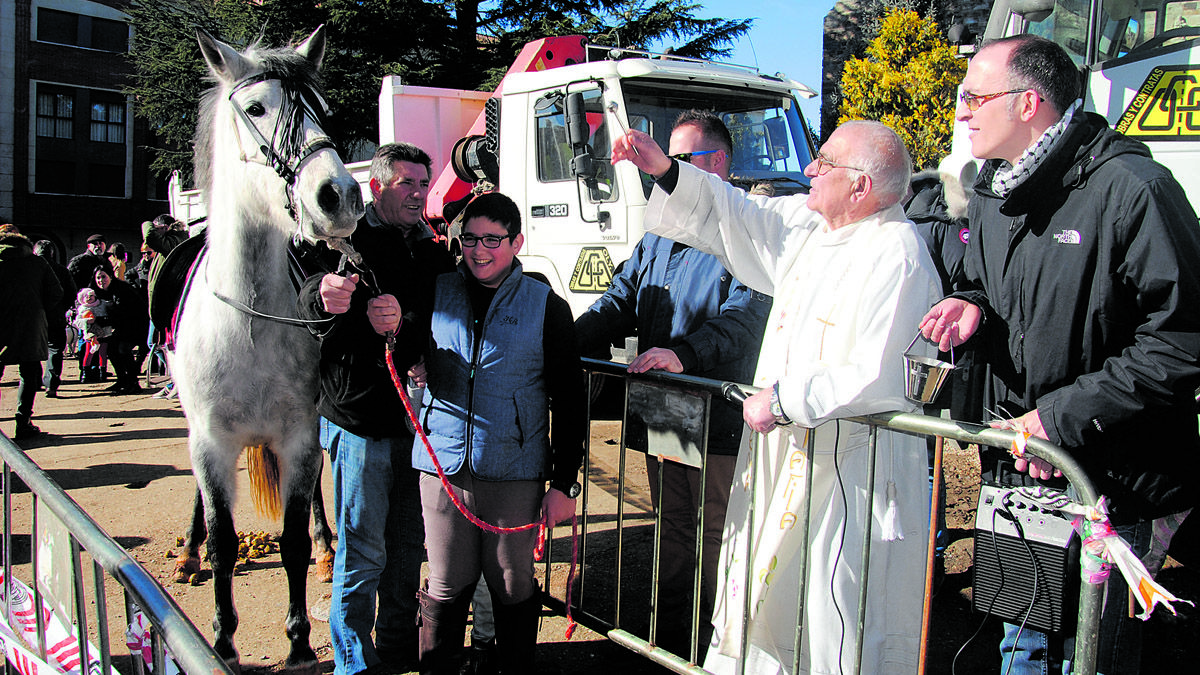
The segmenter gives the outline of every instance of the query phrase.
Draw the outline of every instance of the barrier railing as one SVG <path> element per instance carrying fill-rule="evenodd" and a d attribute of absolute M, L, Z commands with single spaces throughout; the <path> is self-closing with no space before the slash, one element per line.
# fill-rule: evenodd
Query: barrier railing
<path fill-rule="evenodd" d="M 67 629 L 78 644 L 80 665 L 75 671 L 96 675 L 112 673 L 112 653 L 109 642 L 109 610 L 105 587 L 106 574 L 122 586 L 127 626 L 132 624 L 135 605 L 150 624 L 153 674 L 165 675 L 169 672 L 165 651 L 170 652 L 174 662 L 185 675 L 233 675 L 231 671 L 205 640 L 173 599 L 144 568 L 101 528 L 34 462 L 6 436 L 0 435 L 0 462 L 3 466 L 3 610 L 8 626 L 16 625 L 12 604 L 16 582 L 13 577 L 13 473 L 27 486 L 31 497 L 30 551 L 32 575 L 36 578 L 39 567 L 39 504 L 62 523 L 69 535 L 71 578 L 70 606 L 74 614 Z M 36 644 L 31 652 L 43 662 L 48 658 L 46 612 L 35 610 Z M 85 591 L 86 571 L 81 557 L 84 550 L 91 557 L 93 570 L 92 592 L 96 610 L 93 624 L 87 610 L 89 600 Z M 41 583 L 31 578 L 32 607 L 40 610 L 45 604 Z M 98 659 L 90 653 L 89 636 L 94 631 L 98 644 Z M 136 654 L 132 659 L 138 674 L 145 671 L 142 656 Z M 6 661 L 5 672 L 32 670 Z"/>
<path fill-rule="evenodd" d="M 689 654 L 674 654 L 655 644 L 658 608 L 653 600 L 646 638 L 622 626 L 622 602 L 647 603 L 640 593 L 632 600 L 626 597 L 623 561 L 626 559 L 627 520 L 625 498 L 630 493 L 626 454 L 628 450 L 622 441 L 616 482 L 615 554 L 612 579 L 589 582 L 587 570 L 604 567 L 598 564 L 597 556 L 589 554 L 589 536 L 597 536 L 591 526 L 589 482 L 595 482 L 592 474 L 593 452 L 590 444 L 585 455 L 584 475 L 593 479 L 584 483 L 581 539 L 579 543 L 581 568 L 576 581 L 573 614 L 584 623 L 605 634 L 609 639 L 677 673 L 703 674 L 707 672 L 695 663 L 698 647 L 697 626 L 711 617 L 699 615 L 703 520 L 696 530 L 696 568 Z M 901 412 L 850 418 L 849 420 L 870 426 L 867 494 L 874 494 L 876 439 L 881 429 L 922 437 L 939 437 L 963 443 L 1010 448 L 1016 437 L 1016 432 Z M 683 391 L 704 401 L 707 408 L 714 396 L 736 401 L 758 390 L 753 387 L 684 375 L 656 371 L 632 376 L 625 371 L 625 365 L 584 358 L 590 384 L 595 389 L 595 378 L 623 378 L 626 388 L 625 416 L 621 420 L 626 428 L 628 424 L 628 383 L 639 381 Z M 1102 586 L 1081 582 L 1074 673 L 1095 674 Z M 1073 487 L 1079 505 L 1096 506 L 1099 497 L 1093 484 L 1079 465 L 1065 450 L 1038 438 L 1029 438 L 1024 449 L 1030 454 L 1044 459 L 1062 471 Z M 808 550 L 807 517 L 810 509 L 814 434 L 809 434 L 805 473 L 808 479 L 805 500 L 797 517 L 798 535 L 806 544 L 800 547 L 801 555 Z M 661 539 L 661 513 L 654 513 L 655 531 L 652 552 L 650 598 L 658 598 L 659 543 Z M 860 590 L 854 672 L 861 671 L 862 635 L 868 599 L 865 586 Z M 871 522 L 866 522 L 860 570 L 870 563 Z M 795 662 L 792 664 L 792 673 L 798 671 L 803 622 L 797 622 Z M 798 616 L 803 616 L 806 573 L 799 574 Z M 707 444 L 700 442 L 700 460 L 695 465 L 701 470 L 700 484 L 704 485 Z M 595 600 L 594 585 L 609 592 L 608 604 Z M 741 645 L 747 645 L 748 621 L 742 621 Z M 563 598 L 549 597 L 547 604 L 563 608 Z M 700 435 L 707 440 L 708 409 L 704 414 L 705 428 Z M 747 565 L 747 578 L 742 581 L 749 588 L 751 567 Z M 703 518 L 703 490 L 701 490 L 700 517 Z M 546 562 L 547 589 L 551 570 Z M 752 439 L 752 444 L 761 441 L 759 434 Z M 801 569 L 805 570 L 807 561 L 801 558 Z M 589 427 L 593 419 L 589 408 Z"/>

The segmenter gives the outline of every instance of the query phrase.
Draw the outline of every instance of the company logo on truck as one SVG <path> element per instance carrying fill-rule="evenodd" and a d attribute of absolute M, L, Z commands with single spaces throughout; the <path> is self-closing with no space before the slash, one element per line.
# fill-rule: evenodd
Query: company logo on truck
<path fill-rule="evenodd" d="M 1155 67 L 1149 74 L 1132 102 L 1122 115 L 1115 127 L 1116 131 L 1137 139 L 1162 141 L 1177 140 L 1187 140 L 1200 133 L 1200 67 L 1181 65 Z"/>
<path fill-rule="evenodd" d="M 585 247 L 581 250 L 570 281 L 569 290 L 573 292 L 584 293 L 602 293 L 607 290 L 611 282 L 614 269 L 607 247 Z"/>

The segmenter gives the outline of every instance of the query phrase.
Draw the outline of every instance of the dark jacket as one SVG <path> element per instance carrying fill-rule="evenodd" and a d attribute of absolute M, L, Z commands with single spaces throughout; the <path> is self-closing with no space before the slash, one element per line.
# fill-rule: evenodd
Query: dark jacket
<path fill-rule="evenodd" d="M 913 177 L 911 184 L 913 194 L 904 206 L 905 214 L 915 225 L 918 233 L 926 244 L 943 285 L 944 293 L 949 294 L 961 276 L 964 256 L 969 235 L 969 229 L 965 213 L 952 213 L 945 194 L 945 186 L 935 172 L 923 172 Z"/>
<path fill-rule="evenodd" d="M 82 288 L 90 285 L 96 268 L 102 264 L 110 264 L 106 255 L 98 255 L 87 251 L 71 258 L 67 265 L 77 288 Z"/>
<path fill-rule="evenodd" d="M 575 321 L 581 353 L 608 359 L 608 344 L 636 334 L 640 353 L 655 347 L 672 349 L 676 354 L 686 374 L 739 383 L 752 383 L 772 298 L 750 289 L 734 278 L 714 256 L 654 234 L 645 234 L 629 259 L 619 265 L 607 292 Z M 714 396 L 710 425 L 709 449 L 716 454 L 736 455 L 743 427 L 741 408 Z"/>
<path fill-rule="evenodd" d="M 313 329 L 321 341 L 319 414 L 355 435 L 377 438 L 411 436 L 405 422 L 405 411 L 388 373 L 385 358 L 385 338 L 375 332 L 366 316 L 366 302 L 375 295 L 390 294 L 396 297 L 403 313 L 403 322 L 398 332 L 394 363 L 401 377 L 424 353 L 427 346 L 435 280 L 439 274 L 454 271 L 454 261 L 447 248 L 429 236 L 420 239 L 410 248 L 399 230 L 379 224 L 371 206 L 350 239 L 354 249 L 363 255 L 365 266 L 372 271 L 375 280 L 361 279 L 353 295 L 350 310 L 338 316 L 325 313 L 319 293 L 321 279 L 326 272 L 338 269 L 340 254 L 326 251 L 320 269 L 311 270 L 299 291 L 298 312 L 302 319 L 330 319 L 329 323 Z M 378 284 L 378 289 L 371 289 L 368 284 Z"/>
<path fill-rule="evenodd" d="M 1200 379 L 1200 227 L 1185 194 L 1168 170 L 1152 160 L 1146 146 L 1110 130 L 1101 116 L 1077 112 L 1052 154 L 1004 200 L 991 191 L 991 180 L 999 164 L 994 159 L 983 166 L 970 207 L 971 237 L 965 264 L 966 284 L 958 295 L 984 308 L 985 318 L 979 336 L 992 370 L 995 401 L 1037 410 L 1050 440 L 1070 451 L 1112 502 L 1114 521 L 1125 522 L 1181 510 L 1197 503 L 1200 451 L 1194 394 Z"/>
<path fill-rule="evenodd" d="M 0 318 L 0 364 L 13 364 L 44 360 L 48 355 L 46 311 L 55 307 L 62 294 L 62 288 L 47 261 L 32 253 L 32 244 L 25 236 L 11 232 L 0 234 Z"/>
<path fill-rule="evenodd" d="M 113 333 L 107 341 L 137 344 L 144 341 L 147 333 L 148 311 L 144 294 L 125 281 L 113 277 L 107 289 L 100 289 L 93 280 L 89 286 L 94 289 L 99 299 L 110 303 L 106 319 L 98 319 L 99 325 L 107 325 L 113 327 Z"/>
<path fill-rule="evenodd" d="M 65 330 L 67 322 L 66 315 L 73 308 L 76 295 L 78 290 L 68 269 L 64 266 L 47 258 L 43 257 L 53 272 L 62 289 L 62 292 L 58 301 L 46 307 L 46 319 L 49 345 L 60 349 L 65 345 L 66 339 Z"/>

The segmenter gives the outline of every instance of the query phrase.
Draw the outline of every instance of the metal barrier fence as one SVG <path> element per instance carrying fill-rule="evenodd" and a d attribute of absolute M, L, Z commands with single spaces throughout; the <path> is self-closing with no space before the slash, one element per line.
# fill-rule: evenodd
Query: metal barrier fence
<path fill-rule="evenodd" d="M 604 569 L 598 554 L 589 554 L 589 537 L 598 537 L 590 512 L 593 452 L 589 443 L 583 470 L 591 480 L 584 483 L 581 536 L 578 545 L 581 565 L 572 602 L 575 617 L 612 640 L 675 672 L 702 675 L 707 672 L 694 663 L 697 655 L 697 625 L 710 617 L 700 617 L 700 556 L 704 511 L 702 489 L 696 538 L 696 567 L 694 574 L 690 654 L 674 654 L 655 644 L 658 606 L 648 602 L 640 585 L 631 594 L 623 572 L 631 529 L 625 506 L 629 489 L 627 449 L 622 441 L 616 483 L 615 561 L 612 579 L 588 580 L 588 569 Z M 880 428 L 916 436 L 950 438 L 961 443 L 1010 448 L 1016 436 L 1015 432 L 914 414 L 888 413 L 848 419 L 870 426 L 868 483 L 874 493 L 876 440 Z M 597 378 L 621 378 L 626 388 L 626 402 L 622 428 L 628 427 L 628 384 L 639 381 L 688 393 L 704 401 L 703 426 L 699 442 L 700 458 L 707 457 L 708 409 L 714 396 L 737 401 L 756 391 L 753 387 L 658 371 L 630 376 L 622 364 L 590 359 L 583 359 L 594 392 Z M 1074 673 L 1095 674 L 1102 586 L 1081 582 L 1078 615 Z M 1062 449 L 1038 438 L 1029 438 L 1025 452 L 1051 462 L 1069 480 L 1081 505 L 1095 505 L 1099 499 L 1093 484 L 1076 461 Z M 622 604 L 651 605 L 648 630 L 631 631 L 623 625 Z M 805 544 L 800 550 L 808 550 L 807 515 L 810 507 L 814 434 L 809 434 L 806 472 L 809 483 L 798 524 Z M 649 598 L 658 598 L 659 549 L 661 538 L 661 514 L 656 512 L 650 579 Z M 868 599 L 864 584 L 859 597 L 856 635 L 861 636 Z M 861 570 L 870 562 L 871 522 L 866 523 Z M 807 596 L 802 572 L 797 600 L 801 617 Z M 794 672 L 798 671 L 802 625 L 797 623 Z M 566 605 L 563 598 L 549 597 L 546 604 L 561 609 Z M 748 621 L 742 621 L 741 645 L 747 645 Z M 861 664 L 862 639 L 857 639 L 856 664 Z M 700 485 L 704 484 L 705 461 L 696 462 L 701 472 Z M 922 620 L 928 626 L 929 603 L 925 604 Z M 545 570 L 549 589 L 551 569 L 548 561 Z M 746 589 L 750 583 L 751 567 L 747 564 Z M 634 632 L 649 633 L 644 638 Z"/>
<path fill-rule="evenodd" d="M 168 672 L 164 649 L 168 650 L 181 671 L 187 675 L 233 675 L 231 671 L 205 640 L 176 603 L 147 571 L 85 513 L 49 476 L 6 436 L 0 434 L 0 462 L 3 466 L 3 601 L 4 617 L 10 626 L 15 625 L 12 602 L 14 597 L 12 500 L 14 472 L 31 494 L 31 568 L 36 578 L 39 567 L 38 537 L 44 528 L 37 523 L 40 504 L 64 525 L 69 535 L 71 578 L 71 632 L 80 650 L 78 671 L 96 675 L 112 673 L 112 654 L 109 642 L 109 612 L 105 586 L 106 574 L 122 586 L 127 626 L 132 622 L 135 605 L 150 623 L 153 674 L 162 675 Z M 45 663 L 48 655 L 46 613 L 36 610 L 36 657 Z M 82 555 L 85 551 L 92 560 L 94 619 L 87 612 L 89 600 L 85 591 L 86 571 Z M 43 608 L 44 601 L 41 585 L 35 578 L 31 582 L 33 608 Z M 89 636 L 93 631 L 98 641 L 98 659 L 90 653 Z M 26 672 L 30 667 L 20 668 L 6 660 L 4 672 Z M 145 671 L 142 658 L 132 657 L 138 674 Z"/>

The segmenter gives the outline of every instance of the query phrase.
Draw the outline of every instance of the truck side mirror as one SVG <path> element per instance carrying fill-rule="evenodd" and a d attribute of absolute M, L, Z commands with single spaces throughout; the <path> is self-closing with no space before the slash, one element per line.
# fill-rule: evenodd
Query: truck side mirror
<path fill-rule="evenodd" d="M 584 98 L 581 92 L 573 92 L 566 95 L 566 112 L 565 121 L 567 129 L 568 140 L 571 144 L 573 157 L 570 164 L 572 175 L 590 181 L 594 181 L 596 177 L 596 171 L 588 143 L 590 139 L 590 129 L 586 116 Z"/>

